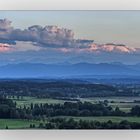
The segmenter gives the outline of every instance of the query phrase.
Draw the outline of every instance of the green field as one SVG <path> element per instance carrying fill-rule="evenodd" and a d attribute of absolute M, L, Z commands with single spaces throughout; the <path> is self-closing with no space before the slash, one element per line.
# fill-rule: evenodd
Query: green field
<path fill-rule="evenodd" d="M 7 125 L 8 127 L 8 129 L 29 129 L 30 128 L 30 124 L 34 124 L 37 128 L 38 127 L 40 122 L 38 121 L 31 121 L 25 120 L 11 119 L 0 119 L 0 129 L 5 129 Z"/>
<path fill-rule="evenodd" d="M 140 97 L 126 97 L 122 96 L 124 97 L 95 97 L 89 98 L 85 98 L 85 100 L 91 101 L 95 102 L 93 101 L 102 101 L 106 100 L 110 101 L 121 102 L 126 101 L 127 102 L 131 102 L 135 100 L 140 100 Z M 84 100 L 84 99 L 83 98 L 83 100 Z"/>
<path fill-rule="evenodd" d="M 67 118 L 65 119 L 73 118 L 73 119 L 78 121 L 78 120 L 82 119 L 80 120 L 94 121 L 106 122 L 110 120 L 113 122 L 119 122 L 125 120 L 126 120 L 130 122 L 136 122 L 140 123 L 140 117 L 120 117 L 110 116 L 96 117 L 80 117 L 66 116 L 61 116 L 59 117 L 53 117 L 56 118 Z"/>
<path fill-rule="evenodd" d="M 132 101 L 136 100 L 140 100 L 140 97 L 96 97 L 94 98 L 80 98 L 80 99 L 82 102 L 87 101 L 93 103 L 99 103 L 97 102 L 107 100 L 109 101 L 109 105 L 110 105 L 114 108 L 116 108 L 118 106 L 121 110 L 126 112 L 130 111 L 131 108 L 136 105 L 140 105 L 140 103 L 135 103 Z M 39 99 L 41 98 L 31 97 L 23 97 L 23 99 L 16 99 L 16 98 L 12 100 L 15 101 L 17 103 L 17 107 L 21 107 L 19 106 L 23 107 L 24 105 L 28 107 L 28 105 L 29 107 L 31 103 L 36 104 L 40 104 L 40 103 L 44 104 L 45 103 L 52 104 L 56 104 L 58 103 L 63 104 L 66 100 L 51 99 L 49 98 L 43 98 Z M 113 103 L 111 102 L 112 100 L 113 102 Z"/>
<path fill-rule="evenodd" d="M 28 105 L 29 107 L 31 103 L 36 104 L 41 104 L 39 103 L 46 104 L 44 103 L 53 104 L 57 104 L 58 103 L 62 104 L 66 101 L 62 100 L 61 100 L 46 98 L 41 98 L 41 99 L 33 97 L 23 97 L 23 99 L 13 99 L 13 101 L 17 103 L 17 107 L 21 107 L 19 106 L 23 107 L 24 105 L 28 107 Z"/>
<path fill-rule="evenodd" d="M 36 128 L 38 128 L 40 122 L 38 121 L 30 121 L 26 120 L 10 119 L 0 119 L 0 129 L 6 129 L 6 126 L 8 126 L 8 129 L 31 129 L 30 126 L 30 124 L 35 124 Z M 113 116 L 101 117 L 80 117 L 64 116 L 61 116 L 57 117 L 52 117 L 55 118 L 67 118 L 65 119 L 73 118 L 75 120 L 79 121 L 80 119 L 82 120 L 93 121 L 106 122 L 110 120 L 113 122 L 119 122 L 123 120 L 128 120 L 130 122 L 136 122 L 140 123 L 140 117 L 117 117 Z"/>
<path fill-rule="evenodd" d="M 138 105 L 140 105 L 140 103 L 135 103 L 132 101 L 136 100 L 140 100 L 140 97 L 95 97 L 93 98 L 89 98 L 81 99 L 81 101 L 85 102 L 83 101 L 87 101 L 93 103 L 99 103 L 97 102 L 107 100 L 109 101 L 109 105 L 113 107 L 114 108 L 119 107 L 120 109 L 121 110 L 127 112 L 129 112 L 132 107 Z"/>

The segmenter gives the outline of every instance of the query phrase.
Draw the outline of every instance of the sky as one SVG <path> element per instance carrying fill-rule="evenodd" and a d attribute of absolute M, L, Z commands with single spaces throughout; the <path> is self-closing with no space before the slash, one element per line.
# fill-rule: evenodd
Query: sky
<path fill-rule="evenodd" d="M 118 61 L 124 63 L 139 63 L 140 57 L 140 27 L 139 29 L 140 21 L 140 11 L 0 11 L 0 52 L 0 60 L 1 64 L 12 63 L 28 62 L 51 63 L 58 63 L 69 62 L 73 63 L 84 62 L 96 63 L 107 62 L 114 62 Z M 34 25 L 40 25 L 38 26 L 32 26 Z"/>

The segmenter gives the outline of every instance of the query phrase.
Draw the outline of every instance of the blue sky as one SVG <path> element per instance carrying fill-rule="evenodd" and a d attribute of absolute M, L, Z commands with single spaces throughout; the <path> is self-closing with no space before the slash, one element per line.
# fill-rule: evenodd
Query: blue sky
<path fill-rule="evenodd" d="M 140 11 L 0 11 L 0 19 L 7 19 L 7 21 L 1 21 L 0 26 L 0 40 L 1 41 L 2 38 L 11 40 L 15 42 L 15 44 L 2 44 L 0 41 L 0 61 L 1 64 L 13 63 L 28 62 L 51 63 L 72 62 L 70 63 L 87 62 L 93 63 L 110 62 L 114 62 L 118 61 L 124 63 L 139 63 L 140 57 L 140 27 L 139 29 L 140 21 Z M 47 25 L 55 25 L 59 27 L 56 29 L 61 31 L 58 33 L 52 33 L 50 34 L 43 28 Z M 90 40 L 94 40 L 94 43 L 84 44 L 82 41 L 87 39 Z M 42 25 L 40 26 L 36 26 L 30 29 L 27 28 L 34 25 Z M 74 33 L 74 38 L 72 33 L 68 29 L 72 30 Z M 76 40 L 80 39 L 81 42 L 77 43 Z M 10 25 L 9 20 L 13 22 Z M 67 30 L 63 30 L 63 28 L 67 28 Z M 47 31 L 48 29 L 51 27 L 47 27 Z"/>
<path fill-rule="evenodd" d="M 1 11 L 0 14 L 0 18 L 6 18 L 12 21 L 12 25 L 16 28 L 26 28 L 29 26 L 36 24 L 45 26 L 46 25 L 57 25 L 61 27 L 69 28 L 73 30 L 76 38 L 83 38 L 92 39 L 100 43 L 106 43 L 110 42 L 121 43 L 129 45 L 131 47 L 140 47 L 140 39 L 139 41 L 140 29 L 139 27 L 140 23 L 140 12 L 138 11 Z"/>

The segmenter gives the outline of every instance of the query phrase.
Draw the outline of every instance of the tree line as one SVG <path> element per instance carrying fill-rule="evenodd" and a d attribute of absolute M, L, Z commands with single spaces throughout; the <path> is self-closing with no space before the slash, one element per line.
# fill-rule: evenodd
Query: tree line
<path fill-rule="evenodd" d="M 22 107 L 18 108 L 16 106 L 16 102 L 14 102 L 10 99 L 5 99 L 7 98 L 0 97 L 0 118 L 8 118 L 27 119 L 34 119 L 39 120 L 44 119 L 48 117 L 61 116 L 84 116 L 82 117 L 89 116 L 140 116 L 140 106 L 135 106 L 129 111 L 131 112 L 125 112 L 120 110 L 118 106 L 114 109 L 105 102 L 101 102 L 97 104 L 93 104 L 89 102 L 83 102 L 85 103 L 79 102 L 66 102 L 63 104 L 46 104 L 48 103 L 42 104 L 35 104 L 31 103 L 29 107 L 24 106 L 22 109 Z"/>
<path fill-rule="evenodd" d="M 77 121 L 72 118 L 67 119 L 65 118 L 53 118 L 55 119 L 51 119 L 46 123 L 40 123 L 38 127 L 36 128 L 45 129 L 140 129 L 140 123 L 136 122 L 130 122 L 126 120 L 123 120 L 119 122 L 113 122 L 110 120 L 106 122 L 93 121 L 81 120 L 81 119 Z M 35 125 L 31 124 L 33 125 L 30 125 L 30 128 L 35 128 Z"/>

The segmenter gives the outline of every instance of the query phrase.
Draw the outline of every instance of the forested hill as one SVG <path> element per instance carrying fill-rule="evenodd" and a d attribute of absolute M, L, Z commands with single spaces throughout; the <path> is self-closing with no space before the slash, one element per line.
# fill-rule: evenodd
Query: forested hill
<path fill-rule="evenodd" d="M 22 80 L 0 80 L 0 94 L 3 95 L 7 95 L 32 96 L 42 98 L 48 97 L 51 98 L 69 97 L 73 98 L 82 97 L 80 98 L 88 97 L 92 97 L 99 96 L 97 97 L 112 96 L 137 96 L 140 94 L 136 92 L 135 94 L 133 91 L 133 89 L 129 89 L 122 87 L 123 88 L 110 85 L 102 84 L 83 83 L 78 83 L 62 81 L 56 81 L 38 80 L 29 79 L 25 80 L 26 79 Z"/>

